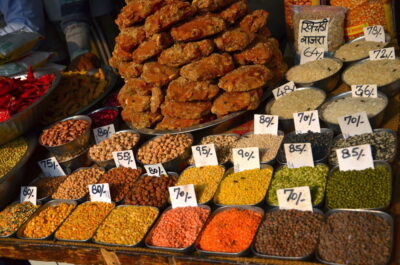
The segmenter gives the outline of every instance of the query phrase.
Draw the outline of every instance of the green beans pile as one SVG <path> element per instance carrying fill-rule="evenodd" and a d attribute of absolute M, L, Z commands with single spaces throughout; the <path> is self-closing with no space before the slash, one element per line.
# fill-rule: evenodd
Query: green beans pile
<path fill-rule="evenodd" d="M 28 149 L 28 145 L 25 139 L 21 137 L 13 141 L 3 145 L 0 148 L 0 178 L 4 177 L 11 169 L 15 167 L 24 155 Z"/>

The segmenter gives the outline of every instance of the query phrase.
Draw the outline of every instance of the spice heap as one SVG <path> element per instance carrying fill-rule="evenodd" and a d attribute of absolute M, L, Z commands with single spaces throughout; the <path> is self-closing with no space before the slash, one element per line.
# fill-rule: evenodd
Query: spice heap
<path fill-rule="evenodd" d="M 231 173 L 226 176 L 222 181 L 215 195 L 214 200 L 215 204 L 230 205 L 253 205 L 258 203 L 262 201 L 265 196 L 271 180 L 273 171 L 269 168 L 264 169 L 257 169 L 247 170 L 236 173 Z"/>
<path fill-rule="evenodd" d="M 136 245 L 142 240 L 150 227 L 158 216 L 158 211 L 155 207 L 139 206 L 122 206 L 114 209 L 107 217 L 96 232 L 94 237 L 94 241 L 108 244 L 129 245 Z"/>
<path fill-rule="evenodd" d="M 39 199 L 43 199 L 49 196 L 50 196 L 56 191 L 60 184 L 64 182 L 67 177 L 68 176 L 61 176 L 57 177 L 41 177 L 34 181 L 30 186 L 36 186 L 37 188 L 37 198 Z"/>
<path fill-rule="evenodd" d="M 278 135 L 264 134 L 262 135 L 256 134 L 243 135 L 234 145 L 234 148 L 238 148 L 257 147 L 259 148 L 259 155 L 261 163 L 268 162 L 275 159 L 282 141 L 284 137 L 282 135 Z"/>
<path fill-rule="evenodd" d="M 328 58 L 318 60 L 295 66 L 289 69 L 286 75 L 287 80 L 292 81 L 295 83 L 309 83 L 317 81 L 331 76 L 337 73 L 341 68 L 343 64 L 340 61 Z"/>
<path fill-rule="evenodd" d="M 198 203 L 202 204 L 206 203 L 210 201 L 214 195 L 217 189 L 219 184 L 223 177 L 225 173 L 224 167 L 220 166 L 206 166 L 198 168 L 196 167 L 191 167 L 184 170 L 177 181 L 176 186 L 182 185 L 193 184 L 195 189 L 196 196 Z"/>
<path fill-rule="evenodd" d="M 72 120 L 67 120 L 59 122 L 50 128 L 43 131 L 40 137 L 40 141 L 42 145 L 49 146 L 57 146 L 68 143 L 68 142 L 72 141 L 86 132 L 89 128 L 89 122 L 85 120 L 74 120 L 70 119 Z"/>
<path fill-rule="evenodd" d="M 251 210 L 234 208 L 215 213 L 207 223 L 198 240 L 197 246 L 200 250 L 218 252 L 237 253 L 246 250 L 250 245 L 261 221 L 262 216 L 261 214 Z"/>
<path fill-rule="evenodd" d="M 260 227 L 255 238 L 255 249 L 258 253 L 266 255 L 286 257 L 304 257 L 313 253 L 317 246 L 319 237 L 319 234 L 324 223 L 324 218 L 323 214 L 315 213 L 308 211 L 286 210 L 278 210 L 267 213 L 265 218 Z"/>
<path fill-rule="evenodd" d="M 388 264 L 391 253 L 391 233 L 392 235 L 391 226 L 383 217 L 371 213 L 359 212 L 351 212 L 346 211 L 333 213 L 329 216 L 321 231 L 318 249 L 318 255 L 325 261 L 338 264 L 343 264 L 356 265 L 363 264 L 367 265 L 384 264 Z"/>
<path fill-rule="evenodd" d="M 387 43 L 368 41 L 363 40 L 361 41 L 357 41 L 350 43 L 345 44 L 340 47 L 334 54 L 335 57 L 343 61 L 348 62 L 354 61 L 366 58 L 370 57 L 369 56 L 369 51 L 385 48 L 386 44 Z"/>
<path fill-rule="evenodd" d="M 21 137 L 14 140 L 1 146 L 0 147 L 0 178 L 4 177 L 6 174 L 14 168 L 25 154 L 28 148 L 28 145 L 26 141 L 23 137 Z"/>
<path fill-rule="evenodd" d="M 118 115 L 118 110 L 114 109 L 103 109 L 87 115 L 92 119 L 92 128 L 96 128 L 100 127 L 114 123 Z"/>
<path fill-rule="evenodd" d="M 199 207 L 178 207 L 180 208 L 171 209 L 164 212 L 159 221 L 150 233 L 148 238 L 147 243 L 153 246 L 172 248 L 183 248 L 188 247 L 193 244 L 207 219 L 210 213 L 210 210 Z"/>
<path fill-rule="evenodd" d="M 0 236 L 4 237 L 12 234 L 17 231 L 20 226 L 40 207 L 28 202 L 24 202 L 20 203 L 13 204 L 9 206 L 0 212 Z"/>

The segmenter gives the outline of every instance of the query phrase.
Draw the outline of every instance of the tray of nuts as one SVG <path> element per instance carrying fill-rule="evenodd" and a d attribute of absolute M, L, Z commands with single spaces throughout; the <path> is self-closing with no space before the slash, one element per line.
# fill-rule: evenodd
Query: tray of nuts
<path fill-rule="evenodd" d="M 30 183 L 29 186 L 36 186 L 37 188 L 37 200 L 41 202 L 46 202 L 50 200 L 51 199 L 51 195 L 56 191 L 59 186 L 59 185 L 63 183 L 67 177 L 67 175 L 65 176 L 51 177 L 45 177 L 42 173 Z"/>

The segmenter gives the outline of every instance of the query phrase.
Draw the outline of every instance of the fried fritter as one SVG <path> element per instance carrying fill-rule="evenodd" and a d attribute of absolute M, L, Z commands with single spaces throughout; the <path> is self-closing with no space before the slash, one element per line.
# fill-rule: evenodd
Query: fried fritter
<path fill-rule="evenodd" d="M 220 32 L 226 29 L 226 26 L 224 20 L 215 14 L 208 13 L 208 14 L 203 15 L 196 17 L 190 21 L 183 24 L 177 27 L 172 28 L 171 35 L 175 41 L 192 41 L 199 40 L 206 37 L 211 36 Z"/>
<path fill-rule="evenodd" d="M 127 62 L 132 61 L 132 53 L 124 50 L 119 46 L 121 45 L 116 44 L 113 51 L 112 56 L 118 61 L 122 61 Z"/>
<path fill-rule="evenodd" d="M 140 44 L 138 48 L 132 53 L 132 60 L 138 63 L 141 63 L 159 54 L 165 49 L 172 45 L 173 41 L 168 33 L 162 32 L 164 33 L 157 34 L 152 36 L 151 38 L 144 42 Z"/>
<path fill-rule="evenodd" d="M 228 53 L 220 54 L 214 53 L 209 56 L 187 65 L 181 68 L 180 74 L 184 77 L 193 81 L 201 81 L 210 80 L 215 78 L 220 77 L 233 70 L 234 66 L 232 58 Z"/>
<path fill-rule="evenodd" d="M 240 23 L 240 27 L 249 32 L 255 33 L 257 32 L 266 25 L 267 20 L 269 13 L 263 10 L 256 10 L 251 13 L 247 15 L 242 19 Z"/>
<path fill-rule="evenodd" d="M 218 86 L 228 92 L 237 92 L 253 90 L 261 87 L 265 85 L 269 81 L 273 78 L 271 71 L 266 67 L 262 65 L 250 65 L 246 66 L 242 66 L 236 69 L 222 77 L 219 81 Z"/>
<path fill-rule="evenodd" d="M 133 50 L 134 49 L 146 39 L 146 33 L 143 27 L 128 27 L 130 28 L 126 28 L 122 29 L 118 36 L 115 39 L 116 45 L 117 45 L 123 50 L 128 52 L 132 52 Z"/>
<path fill-rule="evenodd" d="M 231 52 L 244 50 L 250 43 L 254 40 L 255 36 L 253 33 L 246 31 L 240 28 L 236 28 L 231 30 L 224 32 L 221 36 L 217 37 L 214 41 L 219 50 L 225 52 Z"/>
<path fill-rule="evenodd" d="M 124 108 L 122 112 L 121 113 L 123 120 L 130 124 L 135 128 L 139 129 L 144 128 L 148 128 L 158 122 L 163 118 L 161 114 L 157 113 L 145 112 L 135 112 L 128 108 Z"/>
<path fill-rule="evenodd" d="M 183 77 L 179 77 L 179 78 L 171 82 L 168 87 L 167 92 L 167 98 L 174 101 L 185 102 L 203 100 L 210 100 L 216 96 L 219 91 L 219 86 L 215 85 L 208 81 L 192 81 L 187 79 Z"/>
<path fill-rule="evenodd" d="M 161 111 L 162 115 L 178 119 L 198 119 L 209 114 L 212 106 L 212 102 L 208 101 L 190 102 L 183 102 L 171 101 L 169 100 L 164 102 L 161 106 Z"/>
<path fill-rule="evenodd" d="M 219 16 L 223 19 L 228 23 L 230 24 L 234 24 L 237 20 L 247 14 L 248 10 L 248 5 L 246 0 L 241 0 L 239 1 L 234 3 L 219 13 Z"/>
<path fill-rule="evenodd" d="M 132 78 L 139 77 L 142 73 L 143 69 L 143 65 L 142 64 L 138 64 L 134 62 L 121 62 L 118 66 L 117 68 L 119 73 L 122 78 Z"/>
<path fill-rule="evenodd" d="M 202 12 L 211 12 L 222 8 L 232 3 L 237 0 L 193 0 L 192 3 L 195 6 Z"/>
<path fill-rule="evenodd" d="M 213 103 L 212 109 L 211 111 L 219 117 L 226 115 L 230 113 L 242 110 L 253 110 L 258 108 L 263 93 L 263 89 L 258 89 L 245 92 L 225 92 L 219 96 L 217 98 Z"/>
<path fill-rule="evenodd" d="M 160 130 L 174 130 L 178 129 L 185 128 L 203 123 L 203 119 L 177 119 L 169 117 L 164 117 L 163 120 L 156 125 L 155 129 Z"/>
<path fill-rule="evenodd" d="M 150 104 L 151 96 L 145 96 L 134 94 L 132 95 L 126 96 L 124 104 L 125 108 L 129 108 L 132 112 L 141 112 L 148 111 L 150 108 Z"/>
<path fill-rule="evenodd" d="M 130 79 L 126 79 L 124 85 L 120 90 L 118 94 L 117 98 L 122 107 L 126 106 L 127 101 L 126 101 L 129 96 L 134 95 L 147 96 L 151 96 L 152 89 L 151 85 L 146 83 L 144 80 L 136 78 L 132 78 Z"/>
<path fill-rule="evenodd" d="M 132 0 L 122 9 L 115 22 L 119 27 L 120 29 L 132 26 L 133 25 L 138 22 L 143 21 L 146 17 L 150 15 L 159 9 L 164 5 L 164 0 Z"/>
<path fill-rule="evenodd" d="M 263 27 L 257 32 L 256 37 L 258 40 L 263 41 L 268 41 L 266 40 L 272 36 L 272 35 L 271 31 L 266 27 L 265 26 Z"/>
<path fill-rule="evenodd" d="M 273 55 L 274 51 L 274 47 L 270 43 L 266 42 L 256 42 L 251 46 L 247 49 L 239 53 L 234 55 L 234 58 L 237 63 L 241 65 L 254 64 L 264 64 L 268 63 L 271 59 Z"/>
<path fill-rule="evenodd" d="M 214 49 L 214 45 L 213 41 L 209 40 L 201 40 L 203 41 L 184 43 L 178 43 L 167 49 L 162 52 L 158 58 L 158 62 L 172 67 L 178 67 L 191 62 L 202 57 L 208 56 L 212 53 Z"/>
<path fill-rule="evenodd" d="M 152 89 L 152 93 L 150 103 L 150 111 L 153 113 L 159 112 L 158 111 L 164 99 L 163 93 L 160 87 L 154 86 Z"/>
<path fill-rule="evenodd" d="M 178 69 L 163 65 L 157 62 L 150 62 L 143 65 L 143 72 L 141 76 L 146 82 L 160 87 L 167 84 L 172 80 L 178 77 L 179 71 Z"/>

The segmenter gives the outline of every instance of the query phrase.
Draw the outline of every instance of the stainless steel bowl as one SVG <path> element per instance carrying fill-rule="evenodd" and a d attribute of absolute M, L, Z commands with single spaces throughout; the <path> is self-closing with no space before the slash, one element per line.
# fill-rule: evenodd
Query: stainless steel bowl
<path fill-rule="evenodd" d="M 76 156 L 64 161 L 61 160 L 61 161 L 57 158 L 61 166 L 72 171 L 80 167 L 87 167 L 91 166 L 92 162 L 89 158 L 88 155 L 88 148 L 81 153 L 77 155 Z"/>
<path fill-rule="evenodd" d="M 119 116 L 120 112 L 119 108 L 115 107 L 107 106 L 95 110 L 87 114 L 87 117 L 88 115 L 90 119 L 92 114 L 93 115 L 97 113 L 101 112 L 105 110 L 111 110 L 115 111 L 117 115 L 111 123 L 112 124 L 114 124 L 114 127 L 117 129 L 119 125 Z M 93 124 L 93 119 L 92 122 L 92 129 L 96 128 L 97 127 L 101 127 L 101 125 L 99 126 L 95 126 L 97 125 Z"/>

